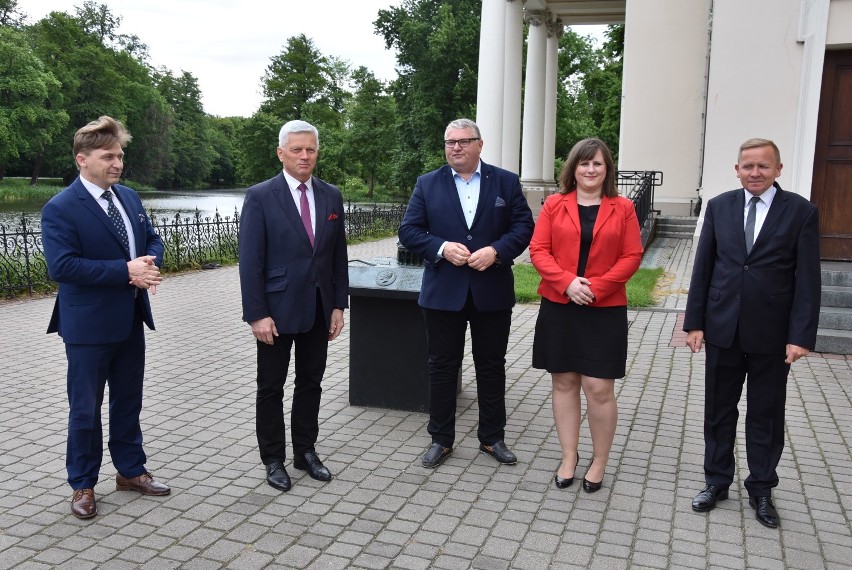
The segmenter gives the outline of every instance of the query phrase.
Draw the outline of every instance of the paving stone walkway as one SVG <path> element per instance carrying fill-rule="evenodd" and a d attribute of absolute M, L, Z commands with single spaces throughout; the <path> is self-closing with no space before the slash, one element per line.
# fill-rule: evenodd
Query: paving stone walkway
<path fill-rule="evenodd" d="M 617 383 L 619 423 L 602 491 L 588 496 L 576 485 L 560 491 L 551 483 L 560 455 L 550 407 L 548 374 L 530 367 L 532 335 L 537 305 L 516 307 L 507 358 L 509 419 L 506 440 L 520 458 L 516 466 L 502 466 L 478 452 L 472 358 L 465 356 L 455 453 L 437 470 L 422 469 L 418 459 L 429 442 L 424 414 L 350 406 L 348 402 L 348 331 L 332 344 L 324 386 L 318 451 L 336 478 L 324 485 L 287 465 L 295 485 L 286 495 L 267 486 L 254 435 L 255 346 L 247 325 L 241 322 L 238 270 L 234 267 L 169 276 L 152 302 L 158 330 L 148 334 L 145 400 L 142 419 L 149 469 L 174 489 L 170 497 L 157 498 L 116 491 L 108 452 L 96 490 L 100 515 L 88 522 L 71 517 L 64 462 L 67 409 L 64 348 L 58 336 L 44 334 L 54 302 L 51 298 L 0 303 L 0 568 L 232 568 L 363 569 L 724 568 L 848 568 L 852 559 L 852 361 L 832 355 L 812 355 L 794 364 L 788 383 L 787 444 L 780 467 L 781 482 L 774 495 L 783 522 L 779 530 L 766 529 L 755 520 L 742 487 L 746 451 L 741 437 L 737 447 L 738 473 L 730 498 L 708 515 L 691 512 L 690 499 L 703 486 L 702 465 L 703 352 L 693 356 L 677 337 L 689 276 L 691 241 L 662 239 L 649 250 L 644 264 L 666 269 L 668 290 L 655 310 L 630 311 L 628 375 Z M 395 255 L 395 239 L 351 246 L 351 259 Z M 583 423 L 578 474 L 582 476 L 591 456 L 587 424 Z M 288 382 L 285 405 L 290 408 L 293 382 Z"/>

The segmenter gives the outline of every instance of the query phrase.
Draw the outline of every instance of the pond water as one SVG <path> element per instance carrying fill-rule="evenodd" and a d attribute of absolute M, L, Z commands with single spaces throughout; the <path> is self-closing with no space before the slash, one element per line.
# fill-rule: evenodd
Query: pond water
<path fill-rule="evenodd" d="M 246 188 L 224 189 L 197 191 L 178 190 L 139 192 L 143 205 L 158 220 L 162 218 L 173 219 L 178 212 L 184 217 L 193 217 L 197 208 L 203 218 L 214 216 L 217 209 L 221 216 L 233 218 L 235 210 L 240 212 Z M 40 225 L 40 212 L 46 202 L 42 199 L 22 202 L 6 203 L 0 202 L 0 224 L 11 230 L 19 226 L 22 212 L 34 226 Z"/>

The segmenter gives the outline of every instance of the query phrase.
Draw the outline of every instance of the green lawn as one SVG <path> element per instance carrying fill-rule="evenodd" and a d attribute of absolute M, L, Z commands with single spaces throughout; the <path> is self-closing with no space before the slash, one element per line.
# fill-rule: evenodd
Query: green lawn
<path fill-rule="evenodd" d="M 654 306 L 655 302 L 653 294 L 658 279 L 663 273 L 663 268 L 640 268 L 627 284 L 628 307 L 633 308 Z M 515 289 L 518 302 L 523 303 L 539 302 L 540 297 L 536 292 L 540 279 L 533 266 L 527 263 L 513 265 L 513 270 L 515 277 Z"/>

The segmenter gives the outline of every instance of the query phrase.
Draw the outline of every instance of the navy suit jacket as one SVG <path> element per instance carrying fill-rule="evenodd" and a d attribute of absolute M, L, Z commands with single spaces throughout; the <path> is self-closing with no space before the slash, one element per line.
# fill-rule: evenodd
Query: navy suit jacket
<path fill-rule="evenodd" d="M 339 189 L 315 177 L 311 179 L 315 202 L 315 244 L 313 249 L 283 173 L 275 177 L 251 187 L 247 191 L 241 214 L 239 244 L 239 267 L 244 321 L 250 322 L 267 317 L 272 317 L 279 334 L 294 334 L 307 332 L 313 327 L 316 313 L 316 290 L 320 291 L 324 312 L 325 325 L 329 328 L 332 309 L 348 307 L 348 260 L 345 233 L 343 200 Z"/>
<path fill-rule="evenodd" d="M 71 185 L 51 199 L 42 210 L 42 238 L 49 275 L 60 287 L 47 333 L 57 332 L 67 344 L 101 344 L 123 342 L 131 333 L 137 299 L 143 311 L 144 321 L 150 329 L 155 329 L 147 290 L 130 285 L 127 263 L 130 259 L 115 225 L 78 177 Z M 154 255 L 156 266 L 161 267 L 164 250 L 162 242 L 155 232 L 138 196 L 131 188 L 115 184 L 112 189 L 128 216 L 132 225 L 137 255 Z"/>
<path fill-rule="evenodd" d="M 470 290 L 477 310 L 492 311 L 509 309 L 515 304 L 514 281 L 511 266 L 515 258 L 522 253 L 529 244 L 535 224 L 517 174 L 482 162 L 479 200 L 472 227 L 468 229 L 451 168 L 447 165 L 419 177 L 399 230 L 400 241 L 404 247 L 423 258 L 425 267 L 419 299 L 420 306 L 431 309 L 457 311 L 463 309 Z M 482 272 L 466 266 L 459 267 L 438 258 L 438 250 L 445 241 L 463 243 L 471 253 L 489 245 L 495 248 L 501 261 Z"/>
<path fill-rule="evenodd" d="M 742 351 L 769 354 L 784 354 L 788 343 L 813 350 L 817 334 L 821 288 L 818 219 L 817 207 L 801 196 L 784 191 L 776 184 L 777 192 L 750 253 L 746 253 L 744 227 L 745 191 L 738 189 L 724 193 L 708 201 L 702 229 L 696 252 L 683 329 L 687 331 L 703 329 L 705 341 L 724 348 L 730 348 L 738 329 Z"/>

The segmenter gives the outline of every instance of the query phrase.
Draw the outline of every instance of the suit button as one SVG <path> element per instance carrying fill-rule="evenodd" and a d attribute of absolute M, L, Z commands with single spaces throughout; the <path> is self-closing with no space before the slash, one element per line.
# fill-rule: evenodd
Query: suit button
<path fill-rule="evenodd" d="M 748 271 L 749 270 L 749 266 L 747 265 L 745 265 L 744 268 L 745 271 Z"/>
<path fill-rule="evenodd" d="M 468 235 L 467 238 L 468 241 L 471 241 L 473 239 L 471 235 Z"/>

